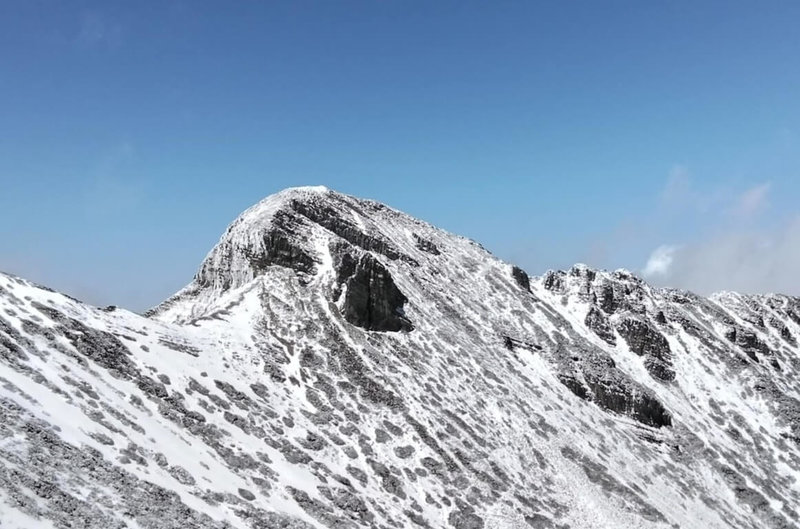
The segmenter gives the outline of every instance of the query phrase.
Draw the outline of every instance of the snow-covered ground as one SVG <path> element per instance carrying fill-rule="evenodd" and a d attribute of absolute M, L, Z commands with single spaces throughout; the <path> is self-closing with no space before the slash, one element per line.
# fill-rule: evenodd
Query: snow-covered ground
<path fill-rule="evenodd" d="M 800 502 L 799 299 L 782 296 L 743 296 L 727 292 L 707 299 L 684 292 L 652 288 L 626 271 L 600 272 L 581 265 L 535 279 L 492 256 L 475 242 L 445 232 L 388 207 L 317 187 L 291 189 L 263 200 L 236 219 L 186 288 L 144 316 L 113 308 L 95 308 L 13 276 L 0 275 L 0 527 L 235 527 L 626 528 L 643 527 L 764 528 L 797 527 Z"/>

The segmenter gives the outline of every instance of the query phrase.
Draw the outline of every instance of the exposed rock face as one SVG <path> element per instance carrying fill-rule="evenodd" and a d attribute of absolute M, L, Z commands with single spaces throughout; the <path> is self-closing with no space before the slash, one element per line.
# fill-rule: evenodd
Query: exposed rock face
<path fill-rule="evenodd" d="M 744 296 L 728 293 L 705 298 L 683 291 L 653 288 L 627 271 L 606 272 L 579 265 L 534 279 L 495 258 L 475 242 L 444 232 L 385 206 L 319 188 L 301 188 L 271 196 L 240 215 L 203 262 L 193 283 L 143 317 L 121 309 L 99 309 L 15 277 L 0 274 L 0 527 L 315 529 L 483 528 L 660 529 L 679 527 L 774 529 L 800 526 L 800 400 L 799 299 L 785 296 Z"/>
<path fill-rule="evenodd" d="M 618 309 L 618 304 L 615 297 L 614 288 L 610 285 L 606 284 L 601 287 L 597 295 L 597 300 L 599 305 L 606 314 L 613 314 Z"/>
<path fill-rule="evenodd" d="M 758 338 L 755 332 L 741 329 L 735 327 L 731 327 L 726 334 L 726 338 L 737 345 L 752 361 L 759 362 L 761 357 L 765 357 L 769 355 L 770 351 L 768 346 Z"/>
<path fill-rule="evenodd" d="M 282 266 L 306 273 L 311 273 L 314 269 L 315 262 L 308 252 L 300 246 L 293 243 L 292 235 L 277 227 L 265 235 L 263 250 L 260 254 L 248 254 L 254 275 L 263 274 L 269 266 L 274 265 Z"/>
<path fill-rule="evenodd" d="M 778 318 L 772 317 L 769 322 L 770 326 L 778 331 L 782 339 L 792 346 L 796 346 L 797 342 L 789 327 Z"/>
<path fill-rule="evenodd" d="M 553 292 L 560 293 L 564 291 L 564 287 L 563 272 L 548 271 L 545 275 L 543 279 L 543 285 L 545 289 Z"/>
<path fill-rule="evenodd" d="M 675 373 L 672 367 L 672 355 L 669 343 L 665 337 L 659 333 L 657 329 L 645 321 L 633 318 L 624 318 L 617 326 L 617 330 L 626 341 L 633 352 L 638 355 L 645 357 L 645 366 L 655 378 L 665 381 L 671 381 L 675 379 Z"/>
<path fill-rule="evenodd" d="M 672 417 L 670 413 L 652 392 L 636 382 L 617 367 L 612 358 L 601 350 L 587 346 L 583 349 L 567 351 L 560 349 L 557 357 L 561 366 L 559 380 L 581 399 L 588 400 L 607 410 L 628 416 L 646 425 L 658 428 L 672 425 Z"/>
<path fill-rule="evenodd" d="M 397 287 L 393 281 L 390 272 L 376 259 L 369 254 L 364 254 L 357 260 L 347 253 L 342 256 L 339 267 L 338 276 L 345 289 L 343 309 L 344 317 L 351 323 L 368 330 L 377 331 L 411 331 L 413 326 L 404 314 L 404 308 L 407 298 Z"/>
<path fill-rule="evenodd" d="M 616 345 L 616 335 L 605 314 L 594 305 L 590 307 L 584 322 L 585 325 L 604 341 L 611 345 Z"/>
<path fill-rule="evenodd" d="M 421 237 L 415 233 L 413 236 L 416 243 L 416 247 L 421 250 L 425 252 L 429 253 L 433 255 L 439 255 L 441 253 L 436 245 L 430 241 L 425 239 Z"/>
<path fill-rule="evenodd" d="M 672 352 L 668 341 L 656 326 L 668 323 L 663 310 L 656 310 L 652 320 L 648 308 L 648 293 L 645 284 L 638 278 L 625 271 L 617 271 L 610 274 L 601 274 L 583 265 L 577 265 L 567 272 L 548 272 L 543 279 L 544 288 L 558 294 L 573 297 L 588 305 L 584 326 L 611 346 L 617 345 L 616 332 L 620 335 L 635 354 L 644 357 L 644 366 L 654 378 L 667 382 L 674 380 L 676 375 L 672 363 Z M 676 293 L 669 293 L 673 298 Z"/>
<path fill-rule="evenodd" d="M 314 272 L 316 264 L 312 250 L 302 236 L 307 226 L 302 220 L 281 210 L 274 213 L 270 223 L 260 229 L 248 231 L 246 238 L 233 236 L 224 237 L 202 264 L 195 278 L 198 287 L 203 288 L 213 287 L 223 291 L 239 287 L 243 283 L 266 273 L 271 266 L 280 266 L 299 272 L 308 274 Z M 235 224 L 228 229 L 227 235 L 234 235 L 248 227 Z"/>
<path fill-rule="evenodd" d="M 291 200 L 291 208 L 296 212 L 329 230 L 345 240 L 367 251 L 372 251 L 385 256 L 392 260 L 401 259 L 415 266 L 419 265 L 415 260 L 399 251 L 389 242 L 380 238 L 365 233 L 351 221 L 341 216 L 338 210 L 325 203 L 305 200 Z"/>
<path fill-rule="evenodd" d="M 530 293 L 530 280 L 528 274 L 523 270 L 516 266 L 512 266 L 512 275 L 519 286 Z"/>

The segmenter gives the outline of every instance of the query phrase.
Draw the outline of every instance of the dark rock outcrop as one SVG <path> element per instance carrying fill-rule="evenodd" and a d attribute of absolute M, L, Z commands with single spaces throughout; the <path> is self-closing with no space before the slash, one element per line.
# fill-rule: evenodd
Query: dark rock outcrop
<path fill-rule="evenodd" d="M 287 230 L 281 227 L 276 227 L 265 236 L 263 253 L 255 254 L 251 253 L 248 255 L 252 268 L 256 274 L 261 273 L 270 265 L 278 265 L 306 273 L 311 273 L 314 269 L 315 261 L 308 253 L 293 242 L 293 238 Z"/>
<path fill-rule="evenodd" d="M 652 376 L 663 381 L 671 381 L 675 379 L 675 373 L 672 367 L 672 353 L 667 339 L 654 327 L 646 321 L 634 318 L 625 318 L 616 326 L 617 330 L 635 354 L 645 357 L 645 366 Z"/>
<path fill-rule="evenodd" d="M 558 271 L 560 272 L 552 271 L 552 270 L 547 272 L 544 276 L 543 281 L 543 285 L 546 290 L 559 293 L 563 293 L 565 288 L 564 277 L 564 272 Z"/>
<path fill-rule="evenodd" d="M 560 346 L 555 353 L 559 368 L 558 378 L 570 391 L 581 399 L 593 402 L 603 409 L 628 416 L 646 425 L 658 428 L 672 425 L 672 415 L 651 391 L 636 382 L 619 369 L 612 358 L 605 352 L 597 348 L 579 349 L 568 351 Z"/>
<path fill-rule="evenodd" d="M 302 228 L 292 216 L 284 212 L 277 212 L 269 228 L 264 234 L 260 245 L 252 247 L 242 247 L 238 241 L 230 239 L 224 241 L 216 248 L 214 257 L 205 260 L 195 277 L 198 286 L 205 287 L 214 285 L 226 290 L 235 286 L 233 282 L 234 270 L 237 266 L 236 261 L 237 256 L 244 256 L 246 264 L 250 269 L 253 276 L 259 276 L 266 272 L 269 267 L 275 265 L 287 268 L 303 273 L 312 273 L 315 269 L 316 262 L 309 252 L 298 243 L 303 238 L 300 234 Z"/>
<path fill-rule="evenodd" d="M 769 323 L 770 326 L 778 331 L 782 339 L 790 345 L 792 346 L 796 346 L 797 342 L 794 336 L 786 325 L 780 319 L 776 318 L 770 318 Z"/>
<path fill-rule="evenodd" d="M 528 274 L 518 266 L 512 266 L 512 275 L 518 285 L 530 293 L 530 280 Z"/>
<path fill-rule="evenodd" d="M 760 363 L 760 356 L 767 356 L 771 353 L 768 345 L 758 338 L 755 333 L 735 327 L 731 327 L 725 334 L 726 338 L 737 346 L 754 362 Z"/>
<path fill-rule="evenodd" d="M 433 255 L 440 255 L 441 253 L 437 246 L 432 242 L 424 239 L 415 233 L 413 237 L 415 241 L 415 246 L 419 249 Z"/>
<path fill-rule="evenodd" d="M 636 391 L 631 387 L 620 383 L 612 378 L 590 376 L 585 378 L 584 383 L 572 377 L 563 376 L 558 379 L 581 399 L 594 402 L 603 409 L 629 416 L 634 419 L 646 425 L 658 428 L 672 425 L 672 416 L 658 399 L 646 392 Z"/>
<path fill-rule="evenodd" d="M 608 344 L 612 345 L 616 345 L 616 336 L 612 327 L 604 313 L 595 306 L 593 304 L 590 308 L 584 321 L 586 326 L 594 332 L 599 337 Z"/>
<path fill-rule="evenodd" d="M 363 254 L 357 261 L 350 253 L 344 253 L 339 262 L 338 275 L 339 283 L 345 287 L 343 313 L 347 321 L 362 328 L 373 331 L 411 331 L 413 326 L 403 311 L 407 298 L 396 286 L 389 271 L 375 258 L 369 254 Z"/>
<path fill-rule="evenodd" d="M 613 286 L 607 284 L 602 286 L 599 290 L 599 294 L 597 297 L 600 307 L 608 314 L 613 314 L 618 308 L 619 304 L 615 298 Z"/>
<path fill-rule="evenodd" d="M 293 210 L 311 221 L 323 227 L 354 245 L 367 251 L 378 253 L 392 260 L 402 260 L 414 266 L 419 266 L 417 261 L 401 252 L 389 242 L 378 237 L 365 233 L 350 220 L 343 218 L 336 209 L 327 205 L 310 201 L 292 200 L 290 205 Z"/>

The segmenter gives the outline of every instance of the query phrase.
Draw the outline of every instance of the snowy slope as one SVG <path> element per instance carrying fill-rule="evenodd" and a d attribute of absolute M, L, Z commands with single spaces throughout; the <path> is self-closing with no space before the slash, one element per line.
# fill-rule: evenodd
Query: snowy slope
<path fill-rule="evenodd" d="M 626 271 L 604 272 L 581 266 L 535 278 L 493 257 L 475 242 L 445 232 L 381 204 L 317 188 L 296 188 L 271 196 L 243 213 L 227 230 L 188 286 L 143 317 L 117 308 L 98 309 L 15 277 L 0 274 L 0 527 L 226 527 L 635 528 L 788 528 L 797 526 L 800 501 L 799 299 L 782 296 L 717 295 L 707 299 L 685 292 L 652 288 Z"/>

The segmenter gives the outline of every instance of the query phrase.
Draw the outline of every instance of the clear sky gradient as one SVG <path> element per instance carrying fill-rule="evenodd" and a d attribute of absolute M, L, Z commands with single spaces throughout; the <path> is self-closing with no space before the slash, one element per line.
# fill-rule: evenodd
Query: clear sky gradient
<path fill-rule="evenodd" d="M 346 193 L 377 199 L 449 230 L 476 239 L 499 256 L 536 273 L 581 261 L 597 267 L 633 269 L 657 283 L 708 291 L 723 289 L 800 291 L 800 210 L 800 2 L 448 2 L 367 1 L 363 2 L 79 2 L 7 0 L 0 9 L 0 268 L 99 304 L 117 304 L 141 311 L 187 283 L 202 259 L 236 214 L 261 198 L 288 186 L 321 184 Z"/>

